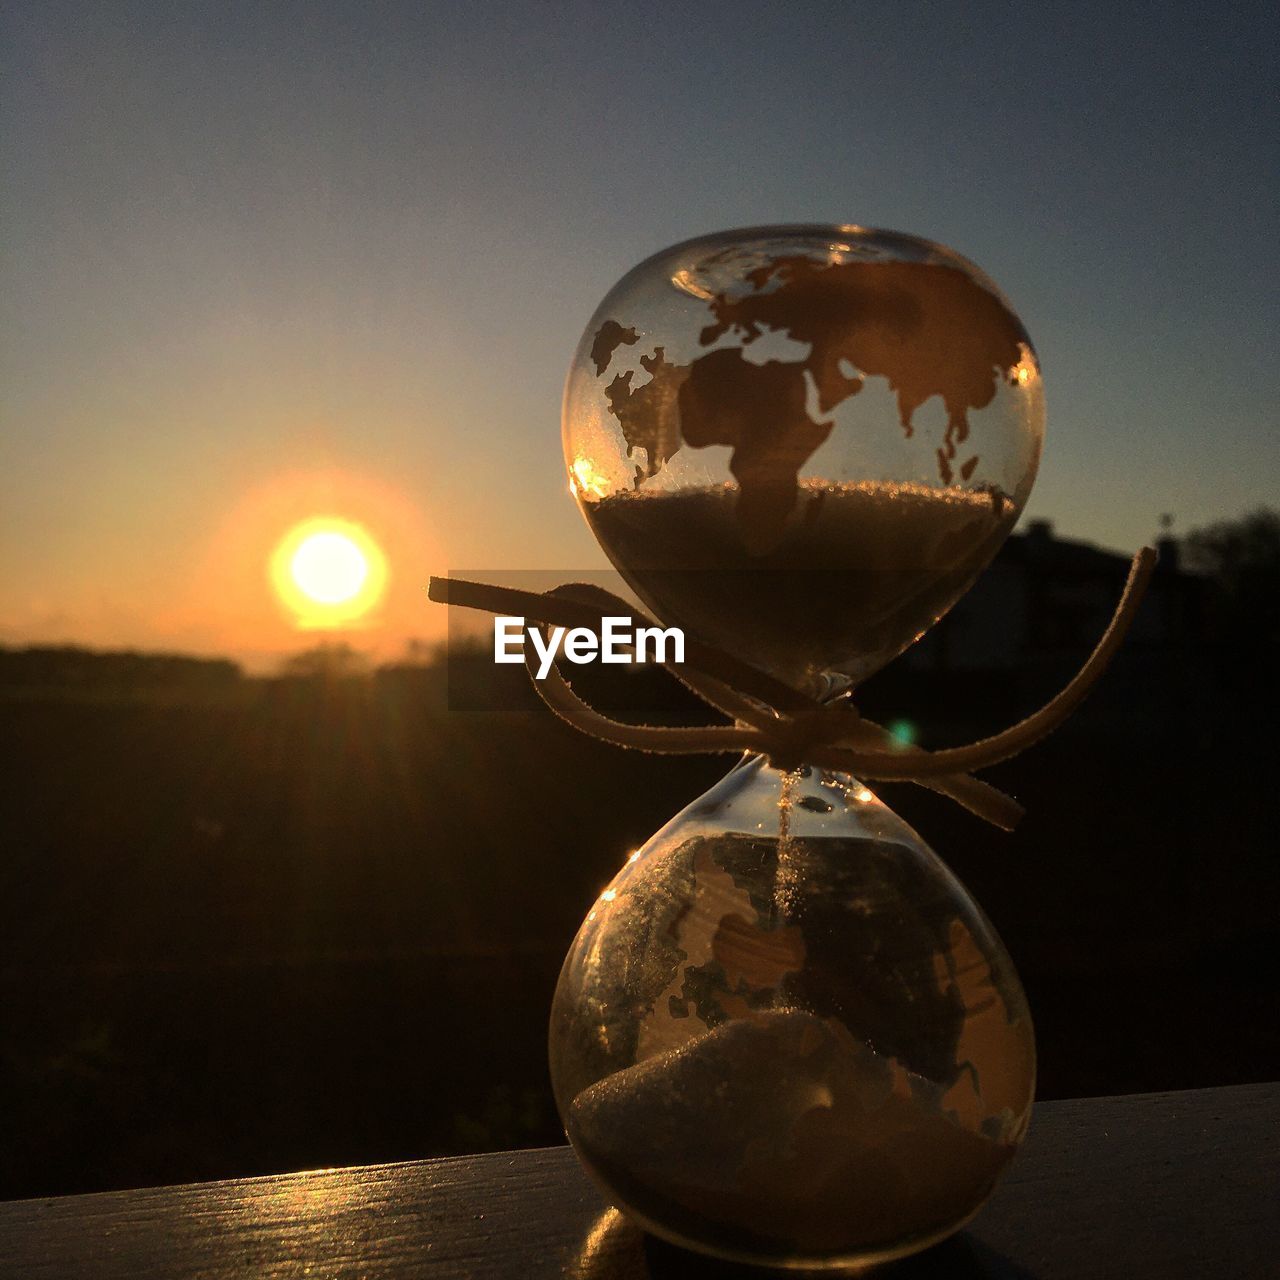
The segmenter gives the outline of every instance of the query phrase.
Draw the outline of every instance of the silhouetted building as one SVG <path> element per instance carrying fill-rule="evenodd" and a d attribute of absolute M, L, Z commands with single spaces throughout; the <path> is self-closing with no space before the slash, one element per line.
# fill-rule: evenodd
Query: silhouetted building
<path fill-rule="evenodd" d="M 1055 537 L 1050 521 L 1036 520 L 1006 542 L 993 562 L 949 614 L 903 656 L 899 676 L 925 682 L 934 693 L 939 719 L 954 719 L 974 699 L 965 692 L 977 690 L 1011 708 L 1028 709 L 1035 700 L 1050 697 L 1072 676 L 1103 634 L 1120 600 L 1131 559 L 1088 543 Z M 1091 698 L 1079 714 L 1112 718 L 1140 714 L 1153 724 L 1181 714 L 1179 704 L 1200 705 L 1212 696 L 1215 664 L 1207 629 L 1210 585 L 1203 576 L 1181 569 L 1175 539 L 1160 539 L 1158 566 L 1125 643 L 1104 678 L 1106 697 Z"/>
<path fill-rule="evenodd" d="M 1103 633 L 1119 601 L 1130 565 L 1130 558 L 1084 542 L 1055 538 L 1050 521 L 1036 520 L 1022 533 L 1009 538 L 991 565 L 945 619 L 908 651 L 907 663 L 917 669 L 956 671 L 1005 671 L 1090 650 Z M 1179 569 L 1176 541 L 1161 538 L 1158 567 L 1125 646 L 1129 648 L 1192 648 L 1204 639 L 1204 579 Z"/>

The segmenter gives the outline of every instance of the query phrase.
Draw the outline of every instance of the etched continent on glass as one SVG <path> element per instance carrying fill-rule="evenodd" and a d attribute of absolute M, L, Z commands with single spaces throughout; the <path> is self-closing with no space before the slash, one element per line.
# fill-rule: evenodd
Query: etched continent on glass
<path fill-rule="evenodd" d="M 793 784 L 788 835 L 776 834 L 782 776 L 754 758 L 669 823 L 628 863 L 597 900 L 566 959 L 551 1017 L 551 1076 L 567 1131 L 584 1164 L 639 1223 L 675 1242 L 734 1259 L 790 1265 L 844 1265 L 907 1253 L 955 1230 L 979 1208 L 1025 1134 L 1034 1085 L 1034 1042 L 1025 999 L 1009 958 L 976 904 L 915 833 L 851 778 L 807 770 Z"/>
<path fill-rule="evenodd" d="M 949 250 L 909 236 L 844 227 L 758 228 L 687 242 L 648 259 L 614 287 L 588 326 L 566 386 L 564 436 L 572 487 L 598 540 L 646 604 L 663 619 L 786 677 L 809 684 L 830 672 L 858 682 L 907 646 L 950 607 L 994 554 L 1023 507 L 1038 463 L 1044 419 L 1038 362 L 1022 325 L 995 287 L 977 268 Z M 805 626 L 797 627 L 795 595 L 806 596 Z"/>

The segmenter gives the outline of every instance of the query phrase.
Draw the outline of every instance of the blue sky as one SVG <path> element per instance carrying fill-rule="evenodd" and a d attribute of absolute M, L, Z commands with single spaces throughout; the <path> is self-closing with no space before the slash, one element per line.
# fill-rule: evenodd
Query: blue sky
<path fill-rule="evenodd" d="M 9 6 L 3 38 L 3 416 L 0 458 L 0 639 L 160 645 L 248 654 L 285 648 L 249 567 L 273 521 L 320 499 L 354 511 L 395 508 L 392 565 L 400 594 L 386 619 L 387 640 L 434 629 L 417 592 L 428 573 L 461 566 L 589 568 L 602 562 L 564 487 L 558 411 L 566 364 L 597 301 L 628 267 L 667 243 L 715 229 L 769 222 L 829 221 L 891 227 L 942 240 L 982 265 L 1016 305 L 1042 357 L 1048 408 L 1046 450 L 1029 514 L 1051 517 L 1062 532 L 1126 549 L 1154 536 L 1161 511 L 1184 529 L 1276 499 L 1276 129 L 1272 58 L 1278 20 L 1263 6 L 796 4 L 22 4 Z"/>

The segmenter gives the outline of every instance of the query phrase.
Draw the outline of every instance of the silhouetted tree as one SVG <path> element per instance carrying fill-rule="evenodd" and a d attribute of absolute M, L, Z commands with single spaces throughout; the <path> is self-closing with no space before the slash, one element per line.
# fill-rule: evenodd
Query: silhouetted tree
<path fill-rule="evenodd" d="M 1249 650 L 1272 649 L 1280 638 L 1280 513 L 1267 508 L 1258 508 L 1236 519 L 1218 522 L 1190 532 L 1185 541 L 1188 559 L 1194 567 L 1211 576 L 1220 596 L 1221 615 L 1227 638 Z"/>
<path fill-rule="evenodd" d="M 323 643 L 285 659 L 281 667 L 282 675 L 294 678 L 335 680 L 361 677 L 369 674 L 370 666 L 368 657 L 345 641 Z"/>
<path fill-rule="evenodd" d="M 35 646 L 18 649 L 0 648 L 0 686 L 34 688 L 57 688 L 124 691 L 159 688 L 222 689 L 234 684 L 243 675 L 238 665 L 227 659 L 212 659 L 163 652 L 99 651 L 77 646 Z"/>

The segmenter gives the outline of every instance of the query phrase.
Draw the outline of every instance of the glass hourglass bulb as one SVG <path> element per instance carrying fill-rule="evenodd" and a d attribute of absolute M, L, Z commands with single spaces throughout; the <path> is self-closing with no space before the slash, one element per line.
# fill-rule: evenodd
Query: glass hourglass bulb
<path fill-rule="evenodd" d="M 566 380 L 563 437 L 571 487 L 599 543 L 642 600 L 662 619 L 794 682 L 818 688 L 828 673 L 858 683 L 910 644 L 954 603 L 996 552 L 1025 504 L 1037 468 L 1043 432 L 1043 399 L 1038 362 L 1025 329 L 993 283 L 971 263 L 944 247 L 897 233 L 838 226 L 757 227 L 684 242 L 639 264 L 608 293 L 587 327 Z"/>
<path fill-rule="evenodd" d="M 952 1232 L 978 1210 L 1025 1134 L 1034 1088 L 1034 1041 L 1025 998 L 1009 957 L 976 903 L 916 834 L 857 781 L 809 769 L 785 776 L 753 756 L 671 821 L 631 858 L 595 902 L 564 963 L 550 1019 L 552 1085 L 571 1143 L 611 1199 L 647 1229 L 678 1244 L 738 1261 L 807 1267 L 861 1264 L 910 1253 Z M 779 805 L 786 790 L 786 831 L 779 834 Z"/>

